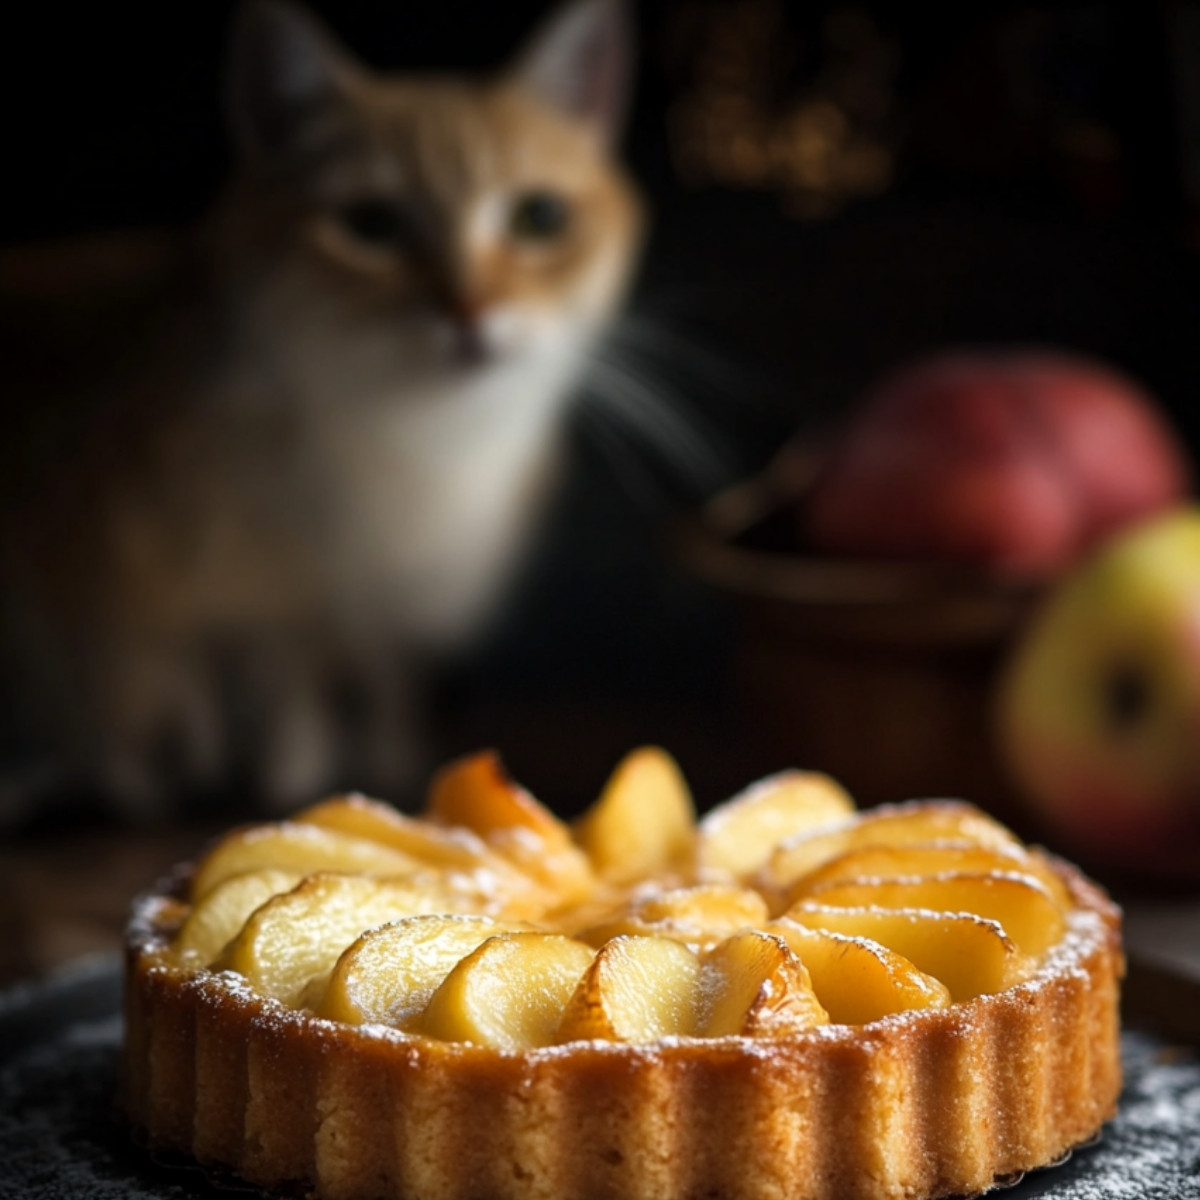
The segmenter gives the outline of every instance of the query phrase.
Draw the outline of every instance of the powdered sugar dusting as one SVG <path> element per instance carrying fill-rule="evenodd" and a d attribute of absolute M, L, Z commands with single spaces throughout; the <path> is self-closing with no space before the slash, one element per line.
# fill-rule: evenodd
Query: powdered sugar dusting
<path fill-rule="evenodd" d="M 1059 1200 L 1193 1200 L 1200 1198 L 1200 1061 L 1193 1052 L 1183 1051 L 1136 1034 L 1126 1034 L 1122 1042 L 1126 1081 L 1117 1119 L 1107 1127 L 1098 1146 L 1077 1152 L 1064 1169 L 1039 1173 L 1005 1196 L 1020 1200 L 1042 1195 Z"/>

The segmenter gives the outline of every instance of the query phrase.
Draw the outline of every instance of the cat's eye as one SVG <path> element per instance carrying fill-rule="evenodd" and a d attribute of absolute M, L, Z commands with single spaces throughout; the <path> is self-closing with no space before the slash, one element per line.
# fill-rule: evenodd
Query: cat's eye
<path fill-rule="evenodd" d="M 395 203 L 380 199 L 364 199 L 343 205 L 337 212 L 337 216 L 343 227 L 357 239 L 365 243 L 382 246 L 399 244 L 403 239 L 405 231 L 403 218 Z"/>
<path fill-rule="evenodd" d="M 534 190 L 517 197 L 511 212 L 510 227 L 512 235 L 518 239 L 531 241 L 550 240 L 562 234 L 569 224 L 570 210 L 567 201 L 559 194 L 546 190 Z"/>

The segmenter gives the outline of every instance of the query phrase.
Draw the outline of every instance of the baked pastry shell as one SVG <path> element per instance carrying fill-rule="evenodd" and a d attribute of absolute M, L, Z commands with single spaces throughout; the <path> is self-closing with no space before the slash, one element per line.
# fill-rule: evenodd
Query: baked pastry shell
<path fill-rule="evenodd" d="M 186 872 L 140 901 L 129 930 L 120 1103 L 139 1141 L 232 1171 L 252 1183 L 337 1200 L 682 1200 L 698 1196 L 742 1200 L 892 1200 L 978 1194 L 1009 1176 L 1053 1161 L 1094 1134 L 1114 1113 L 1120 1086 L 1119 981 L 1123 973 L 1119 910 L 1071 865 L 1049 858 L 1075 900 L 1064 938 L 1025 983 L 948 1007 L 906 1012 L 864 1025 L 827 1025 L 782 1040 L 673 1038 L 646 1045 L 593 1041 L 515 1052 L 412 1036 L 386 1027 L 339 1024 L 257 995 L 241 976 L 179 966 L 168 948 L 186 910 Z"/>

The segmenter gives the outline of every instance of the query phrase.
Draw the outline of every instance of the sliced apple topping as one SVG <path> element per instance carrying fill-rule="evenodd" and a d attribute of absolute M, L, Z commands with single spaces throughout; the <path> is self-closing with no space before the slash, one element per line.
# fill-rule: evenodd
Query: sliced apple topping
<path fill-rule="evenodd" d="M 441 769 L 432 782 L 426 810 L 430 820 L 444 825 L 463 827 L 481 836 L 489 846 L 541 884 L 563 904 L 587 897 L 596 883 L 588 856 L 573 842 L 569 827 L 509 777 L 495 752 L 485 751 L 462 758 Z"/>
<path fill-rule="evenodd" d="M 469 829 L 485 838 L 515 828 L 524 828 L 549 839 L 558 835 L 560 822 L 526 790 L 512 780 L 495 751 L 482 751 L 461 758 L 442 767 L 432 778 L 425 811 L 429 819 L 441 824 Z"/>
<path fill-rule="evenodd" d="M 696 1031 L 702 1036 L 714 1037 L 736 1035 L 758 1038 L 783 1038 L 829 1021 L 828 1015 L 815 995 L 807 969 L 782 937 L 758 930 L 745 930 L 716 945 L 702 960 L 700 987 L 703 1006 Z"/>
<path fill-rule="evenodd" d="M 950 872 L 925 878 L 867 879 L 856 881 L 830 881 L 815 887 L 804 897 L 825 905 L 844 907 L 920 908 L 943 912 L 968 913 L 997 922 L 1022 954 L 1036 959 L 1059 941 L 1064 933 L 1064 918 L 1053 898 L 1041 883 L 1029 876 L 1014 874 L 978 874 Z"/>
<path fill-rule="evenodd" d="M 833 1023 L 862 1024 L 899 1012 L 916 1009 L 945 1007 L 952 1002 L 949 991 L 942 982 L 922 972 L 900 954 L 872 940 L 805 926 L 787 918 L 782 918 L 766 926 L 766 931 L 782 937 L 808 970 L 813 991 Z"/>
<path fill-rule="evenodd" d="M 191 894 L 194 901 L 202 898 L 218 884 L 232 876 L 265 869 L 276 869 L 304 876 L 321 870 L 376 876 L 395 876 L 409 873 L 422 865 L 419 860 L 408 854 L 372 841 L 312 825 L 288 821 L 235 830 L 221 839 L 199 864 L 191 885 Z"/>
<path fill-rule="evenodd" d="M 804 901 L 789 910 L 786 917 L 803 926 L 876 942 L 909 960 L 919 971 L 942 982 L 955 1003 L 983 994 L 1001 991 L 1028 977 L 1035 964 L 1020 953 L 997 922 L 971 914 L 920 909 L 894 909 L 827 906 Z"/>
<path fill-rule="evenodd" d="M 479 861 L 494 857 L 480 837 L 466 828 L 447 828 L 403 814 L 391 806 L 358 794 L 330 798 L 301 811 L 292 818 L 296 822 L 315 825 L 389 846 L 432 865 L 450 868 L 472 869 Z"/>
<path fill-rule="evenodd" d="M 310 981 L 322 982 L 346 947 L 370 927 L 410 914 L 449 911 L 473 905 L 471 894 L 448 891 L 436 877 L 375 878 L 334 874 L 313 874 L 287 893 L 277 896 L 257 908 L 214 964 L 216 969 L 234 971 L 246 977 L 260 993 L 297 1008 L 306 1001 Z"/>
<path fill-rule="evenodd" d="M 543 932 L 517 932 L 490 937 L 455 965 L 433 993 L 417 1025 L 422 1033 L 442 1040 L 468 1042 L 508 1050 L 526 1049 L 554 1044 L 564 1010 L 596 954 L 591 947 L 563 935 Z"/>
<path fill-rule="evenodd" d="M 290 890 L 299 882 L 301 877 L 295 873 L 271 869 L 264 869 L 230 877 L 209 890 L 199 902 L 193 906 L 173 942 L 173 949 L 180 960 L 195 961 L 207 965 L 213 961 L 232 938 L 238 933 L 255 910 L 274 896 Z"/>
<path fill-rule="evenodd" d="M 337 960 L 318 1010 L 322 1016 L 354 1024 L 379 1023 L 402 1028 L 420 1016 L 435 991 L 455 965 L 489 938 L 528 927 L 500 922 L 485 916 L 428 913 L 400 919 L 366 931 Z"/>
<path fill-rule="evenodd" d="M 690 1034 L 695 1030 L 700 971 L 700 958 L 680 942 L 664 937 L 619 935 L 602 944 L 564 1009 L 558 1032 L 558 1041 L 598 1039 L 639 1043 L 652 1042 L 668 1036 Z"/>
<path fill-rule="evenodd" d="M 302 811 L 293 818 L 295 822 L 314 825 L 342 834 L 371 841 L 399 851 L 426 865 L 454 874 L 472 875 L 477 886 L 490 888 L 497 897 L 496 910 L 510 916 L 532 915 L 543 910 L 551 899 L 543 887 L 488 846 L 475 831 L 461 826 L 447 827 L 402 814 L 391 806 L 356 794 L 331 798 Z"/>
<path fill-rule="evenodd" d="M 447 766 L 433 780 L 425 816 L 417 819 L 359 795 L 336 796 L 280 823 L 232 831 L 200 861 L 172 948 L 180 962 L 239 972 L 262 994 L 340 1022 L 387 1024 L 408 1034 L 514 1050 L 588 1038 L 644 1043 L 670 1036 L 783 1038 L 826 1022 L 862 1024 L 905 1010 L 939 1007 L 1000 991 L 1027 978 L 1064 933 L 1074 899 L 1051 858 L 1027 849 L 1003 826 L 967 804 L 950 801 L 899 804 L 855 815 L 849 795 L 826 776 L 796 770 L 773 776 L 713 810 L 697 825 L 690 791 L 673 759 L 657 747 L 642 747 L 620 761 L 595 803 L 571 828 L 509 778 L 494 752 L 476 753 Z"/>
<path fill-rule="evenodd" d="M 739 879 L 748 877 L 766 861 L 775 847 L 783 840 L 851 817 L 855 812 L 852 798 L 835 782 L 823 774 L 795 770 L 779 773 L 753 785 L 708 813 L 700 823 L 697 833 L 696 860 L 700 871 L 728 875 Z"/>
<path fill-rule="evenodd" d="M 695 839 L 695 811 L 690 791 L 675 760 L 658 747 L 642 747 L 628 754 L 615 769 L 598 800 L 576 824 L 574 834 L 600 877 L 615 882 L 630 882 L 673 869 L 682 869 L 690 863 Z"/>
<path fill-rule="evenodd" d="M 948 840 L 961 841 L 1001 851 L 1023 852 L 1022 845 L 1009 830 L 972 806 L 952 801 L 914 802 L 878 808 L 836 828 L 788 838 L 772 850 L 755 879 L 756 885 L 773 894 L 784 894 L 791 885 L 828 861 L 852 850 L 875 845 L 899 846 Z"/>
<path fill-rule="evenodd" d="M 612 917 L 579 933 L 579 937 L 596 947 L 614 937 L 622 935 L 665 937 L 682 942 L 697 950 L 710 948 L 733 933 L 749 927 L 761 926 L 768 918 L 767 906 L 761 895 L 751 889 L 727 885 L 705 884 L 653 892 L 632 900 L 623 910 Z"/>
<path fill-rule="evenodd" d="M 786 892 L 784 907 L 809 894 L 818 886 L 832 881 L 855 881 L 878 878 L 923 877 L 947 872 L 970 873 L 1017 873 L 1032 877 L 1044 886 L 1062 910 L 1068 909 L 1072 901 L 1063 880 L 1042 860 L 1017 847 L 990 847 L 962 840 L 940 840 L 896 845 L 872 844 L 852 849 L 829 860 L 796 880 Z"/>
<path fill-rule="evenodd" d="M 558 1030 L 558 1040 L 597 1039 L 644 1043 L 671 1036 L 779 1038 L 828 1022 L 828 1016 L 814 994 L 807 971 L 781 937 L 757 930 L 746 930 L 722 940 L 702 956 L 668 937 L 617 935 L 601 947 L 567 1005 Z"/>
<path fill-rule="evenodd" d="M 704 884 L 650 893 L 638 900 L 634 912 L 648 921 L 674 921 L 708 931 L 729 933 L 747 926 L 760 924 L 766 917 L 765 904 L 761 896 L 750 888 L 711 884 Z"/>

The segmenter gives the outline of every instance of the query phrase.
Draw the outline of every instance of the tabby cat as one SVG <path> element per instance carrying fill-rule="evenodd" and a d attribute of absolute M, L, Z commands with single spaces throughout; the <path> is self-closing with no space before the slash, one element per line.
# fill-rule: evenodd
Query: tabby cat
<path fill-rule="evenodd" d="M 266 805 L 281 810 L 347 778 L 386 792 L 400 788 L 415 763 L 414 696 L 427 665 L 476 635 L 523 556 L 555 475 L 568 397 L 624 297 L 642 227 L 638 195 L 613 156 L 630 56 L 617 0 L 579 0 L 553 16 L 513 66 L 490 79 L 380 74 L 353 60 L 310 15 L 278 0 L 258 0 L 240 13 L 231 48 L 229 106 L 239 165 L 212 213 L 192 234 L 126 244 L 108 259 L 74 252 L 57 275 L 46 257 L 5 331 L 27 365 L 25 394 L 8 397 L 3 456 L 2 571 L 6 674 L 27 743 L 48 748 L 73 781 L 112 797 L 132 816 L 164 813 L 176 796 L 222 790 L 239 774 Z M 4 279 L 10 296 L 21 291 L 19 255 Z M 77 289 L 71 273 L 103 277 L 105 288 Z M 39 341 L 50 313 L 56 342 Z M 9 817 L 23 789 L 8 789 Z"/>

